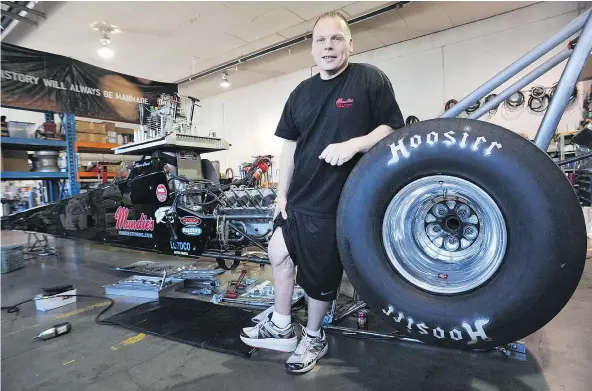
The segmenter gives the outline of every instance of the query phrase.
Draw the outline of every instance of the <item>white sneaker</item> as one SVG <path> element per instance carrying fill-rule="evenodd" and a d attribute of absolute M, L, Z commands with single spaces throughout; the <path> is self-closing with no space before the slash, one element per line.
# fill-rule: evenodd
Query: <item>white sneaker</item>
<path fill-rule="evenodd" d="M 251 319 L 253 325 L 259 324 L 258 323 L 267 318 L 269 314 L 273 312 L 275 310 L 275 306 L 273 305 L 271 305 L 271 306 Z"/>
<path fill-rule="evenodd" d="M 293 352 L 296 348 L 298 341 L 293 325 L 289 324 L 286 328 L 282 329 L 280 328 L 271 321 L 272 315 L 270 312 L 268 316 L 253 327 L 243 328 L 240 335 L 241 340 L 246 344 L 253 347 L 274 350 L 284 352 Z"/>
<path fill-rule="evenodd" d="M 321 336 L 317 337 L 311 336 L 306 333 L 306 330 L 303 326 L 302 336 L 301 340 L 293 354 L 288 359 L 285 364 L 286 371 L 290 373 L 305 373 L 313 369 L 319 359 L 323 357 L 328 352 L 328 345 L 325 332 L 321 328 Z"/>

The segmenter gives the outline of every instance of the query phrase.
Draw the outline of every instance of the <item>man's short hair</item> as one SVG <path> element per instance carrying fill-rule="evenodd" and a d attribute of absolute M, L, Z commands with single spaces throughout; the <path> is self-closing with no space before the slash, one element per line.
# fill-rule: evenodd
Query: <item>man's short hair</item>
<path fill-rule="evenodd" d="M 337 18 L 343 21 L 346 27 L 346 34 L 350 39 L 351 37 L 351 33 L 347 19 L 341 13 L 337 11 L 329 11 L 320 15 L 313 26 L 312 31 L 314 33 L 314 29 L 319 21 L 326 18 Z"/>

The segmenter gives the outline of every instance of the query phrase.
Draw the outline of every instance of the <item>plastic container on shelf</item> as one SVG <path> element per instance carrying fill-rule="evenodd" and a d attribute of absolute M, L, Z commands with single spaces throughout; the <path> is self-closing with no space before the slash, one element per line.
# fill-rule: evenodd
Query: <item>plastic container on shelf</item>
<path fill-rule="evenodd" d="M 35 123 L 24 122 L 14 121 L 7 121 L 9 137 L 28 138 L 35 138 L 35 131 L 36 127 Z"/>

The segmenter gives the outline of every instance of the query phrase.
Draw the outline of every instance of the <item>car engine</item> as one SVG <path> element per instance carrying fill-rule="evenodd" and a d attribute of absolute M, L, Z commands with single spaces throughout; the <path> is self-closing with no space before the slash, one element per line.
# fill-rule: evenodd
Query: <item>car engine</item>
<path fill-rule="evenodd" d="M 228 184 L 220 185 L 206 179 L 186 180 L 175 176 L 173 180 L 177 195 L 171 207 L 163 208 L 162 212 L 157 213 L 157 219 L 169 223 L 169 229 L 174 237 L 178 235 L 179 224 L 175 225 L 182 217 L 193 216 L 203 221 L 205 225 L 211 226 L 207 247 L 221 251 L 226 251 L 240 249 L 251 246 L 256 246 L 263 250 L 271 237 L 273 226 L 273 216 L 277 194 L 273 188 L 260 186 L 260 176 L 266 172 L 269 165 L 266 157 L 259 157 L 254 163 L 244 177 Z"/>

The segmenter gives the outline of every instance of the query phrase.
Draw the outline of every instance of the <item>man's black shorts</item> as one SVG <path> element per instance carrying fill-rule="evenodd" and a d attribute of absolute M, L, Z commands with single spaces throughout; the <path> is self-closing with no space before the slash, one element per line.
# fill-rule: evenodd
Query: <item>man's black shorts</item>
<path fill-rule="evenodd" d="M 341 280 L 343 269 L 338 250 L 336 238 L 336 222 L 335 218 L 318 217 L 287 209 L 287 220 L 280 213 L 274 220 L 273 232 L 277 227 L 281 227 L 288 252 L 297 269 L 296 283 L 301 286 L 309 297 L 322 301 L 331 301 L 335 299 Z"/>

